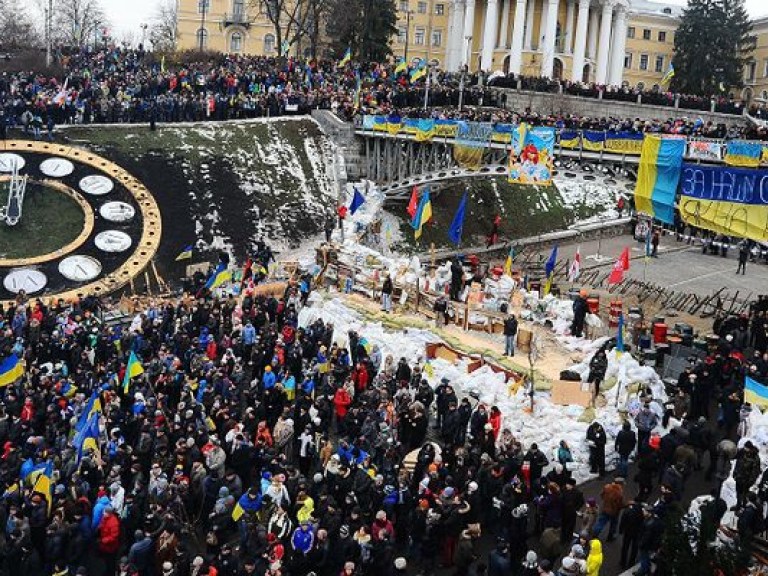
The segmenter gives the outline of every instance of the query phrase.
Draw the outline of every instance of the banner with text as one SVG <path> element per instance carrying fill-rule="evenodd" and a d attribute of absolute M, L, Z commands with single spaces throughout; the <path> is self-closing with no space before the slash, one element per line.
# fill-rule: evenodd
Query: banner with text
<path fill-rule="evenodd" d="M 689 158 L 706 161 L 718 161 L 723 159 L 724 145 L 720 142 L 694 140 L 696 141 L 688 141 L 688 147 L 687 154 Z"/>
<path fill-rule="evenodd" d="M 768 170 L 722 167 L 688 164 L 684 164 L 680 181 L 681 197 L 679 203 L 679 210 L 682 218 L 686 223 L 723 234 L 761 241 L 768 241 Z"/>

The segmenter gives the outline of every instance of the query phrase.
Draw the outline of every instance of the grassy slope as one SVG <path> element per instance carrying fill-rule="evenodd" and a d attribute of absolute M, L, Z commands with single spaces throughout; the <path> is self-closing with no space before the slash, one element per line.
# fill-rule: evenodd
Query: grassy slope
<path fill-rule="evenodd" d="M 510 184 L 503 178 L 485 179 L 474 178 L 452 183 L 441 189 L 432 199 L 433 220 L 424 230 L 420 247 L 429 246 L 433 241 L 437 247 L 449 245 L 447 233 L 466 187 L 469 193 L 463 236 L 463 246 L 475 246 L 483 244 L 492 227 L 492 223 L 496 214 L 502 215 L 501 238 L 517 239 L 564 228 L 581 218 L 585 218 L 599 212 L 600 208 L 580 204 L 572 208 L 564 205 L 555 186 L 544 187 Z M 406 250 L 414 246 L 412 230 L 409 225 L 404 204 L 389 206 L 390 211 L 402 217 L 401 230 L 407 240 L 402 248 Z"/>

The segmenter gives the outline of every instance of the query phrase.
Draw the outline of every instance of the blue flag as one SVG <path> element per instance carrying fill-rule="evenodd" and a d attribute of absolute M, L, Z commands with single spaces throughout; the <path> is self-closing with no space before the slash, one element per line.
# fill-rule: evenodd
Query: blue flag
<path fill-rule="evenodd" d="M 354 188 L 354 195 L 351 203 L 349 209 L 350 214 L 354 215 L 355 213 L 365 201 L 364 197 L 357 188 Z"/>
<path fill-rule="evenodd" d="M 553 273 L 557 262 L 557 255 L 558 247 L 559 246 L 555 245 L 552 250 L 551 254 L 545 264 L 545 275 L 548 279 Z"/>
<path fill-rule="evenodd" d="M 448 232 L 449 239 L 458 246 L 460 244 L 462 235 L 465 216 L 465 212 L 467 199 L 467 192 L 465 191 Z"/>

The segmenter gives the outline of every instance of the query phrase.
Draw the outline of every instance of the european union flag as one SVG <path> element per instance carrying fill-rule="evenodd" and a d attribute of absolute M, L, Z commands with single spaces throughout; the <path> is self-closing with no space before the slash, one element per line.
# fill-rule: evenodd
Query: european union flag
<path fill-rule="evenodd" d="M 449 239 L 458 246 L 460 244 L 463 231 L 467 198 L 467 192 L 465 191 L 448 232 Z"/>

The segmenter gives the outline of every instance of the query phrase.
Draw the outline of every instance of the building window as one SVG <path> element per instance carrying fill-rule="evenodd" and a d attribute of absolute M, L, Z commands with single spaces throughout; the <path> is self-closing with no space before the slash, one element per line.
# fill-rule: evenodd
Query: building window
<path fill-rule="evenodd" d="M 630 26 L 627 30 L 627 38 L 632 39 L 636 38 L 635 37 L 635 27 Z"/>
<path fill-rule="evenodd" d="M 196 36 L 197 42 L 197 47 L 200 49 L 204 49 L 207 47 L 208 33 L 205 28 L 201 28 L 197 30 Z"/>
<path fill-rule="evenodd" d="M 764 62 L 763 78 L 764 77 L 768 77 L 768 60 L 767 58 Z"/>
<path fill-rule="evenodd" d="M 442 30 L 433 30 L 432 33 L 432 46 L 435 47 L 440 47 L 442 44 Z"/>
<path fill-rule="evenodd" d="M 408 2 L 408 0 L 400 0 L 399 5 L 399 11 L 403 12 L 407 12 L 409 7 Z"/>
<path fill-rule="evenodd" d="M 662 43 L 665 43 L 666 41 L 666 31 L 659 31 L 658 34 L 658 41 Z"/>
<path fill-rule="evenodd" d="M 764 100 L 768 100 L 768 92 L 767 90 L 763 90 L 761 94 L 761 98 Z"/>
<path fill-rule="evenodd" d="M 640 56 L 639 69 L 644 71 L 648 70 L 649 56 L 646 54 L 641 54 Z"/>
<path fill-rule="evenodd" d="M 753 81 L 755 80 L 756 68 L 756 63 L 754 62 L 749 62 L 747 65 L 747 81 Z"/>
<path fill-rule="evenodd" d="M 651 38 L 651 30 L 649 29 L 644 29 L 643 32 L 643 40 L 650 40 Z"/>
<path fill-rule="evenodd" d="M 417 7 L 417 12 L 421 14 L 426 14 L 427 12 L 427 2 L 422 0 L 418 2 Z"/>
<path fill-rule="evenodd" d="M 443 3 L 436 3 L 435 6 L 435 15 L 444 15 L 445 8 Z"/>
<path fill-rule="evenodd" d="M 627 52 L 626 54 L 625 52 L 624 64 L 624 68 L 627 69 L 631 69 L 632 67 L 633 54 L 631 52 Z"/>
<path fill-rule="evenodd" d="M 404 44 L 406 40 L 407 35 L 407 31 L 405 27 L 398 27 L 398 43 L 400 44 Z"/>
<path fill-rule="evenodd" d="M 274 34 L 266 34 L 264 37 L 264 53 L 268 54 L 275 51 L 275 44 L 276 42 Z"/>
<path fill-rule="evenodd" d="M 243 37 L 242 33 L 238 32 L 234 32 L 230 38 L 230 52 L 234 53 L 238 53 L 242 51 L 243 41 Z"/>
<path fill-rule="evenodd" d="M 663 71 L 664 67 L 664 57 L 662 56 L 657 56 L 655 60 L 655 72 L 660 73 Z"/>
<path fill-rule="evenodd" d="M 198 0 L 198 13 L 202 14 L 203 12 L 207 12 L 206 13 L 210 11 L 210 0 Z"/>
<path fill-rule="evenodd" d="M 416 27 L 414 34 L 414 43 L 417 45 L 424 45 L 425 41 L 425 29 L 422 27 Z"/>

